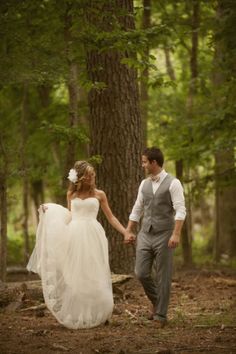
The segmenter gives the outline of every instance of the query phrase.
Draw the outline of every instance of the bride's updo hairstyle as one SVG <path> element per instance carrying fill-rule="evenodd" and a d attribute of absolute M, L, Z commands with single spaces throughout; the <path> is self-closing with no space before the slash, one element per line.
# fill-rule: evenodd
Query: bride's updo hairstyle
<path fill-rule="evenodd" d="M 80 190 L 83 184 L 83 181 L 93 173 L 94 173 L 94 169 L 92 165 L 86 161 L 76 161 L 72 170 L 70 170 L 69 177 L 68 177 L 70 181 L 69 187 L 69 191 L 73 194 L 75 192 Z M 90 192 L 94 191 L 95 187 L 95 185 L 91 185 Z M 71 173 L 72 174 L 72 178 L 70 178 Z"/>

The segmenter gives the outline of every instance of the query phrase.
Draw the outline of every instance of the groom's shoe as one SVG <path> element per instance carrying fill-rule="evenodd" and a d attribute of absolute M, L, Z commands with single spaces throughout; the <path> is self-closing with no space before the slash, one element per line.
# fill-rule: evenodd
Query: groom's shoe
<path fill-rule="evenodd" d="M 152 320 L 154 320 L 154 314 L 150 312 L 147 317 L 147 319 L 151 321 Z"/>
<path fill-rule="evenodd" d="M 167 321 L 166 319 L 162 320 L 157 319 L 153 318 L 153 320 L 155 328 L 162 329 L 167 325 Z"/>
<path fill-rule="evenodd" d="M 155 311 L 155 307 L 153 306 L 152 306 L 149 313 L 147 317 L 148 320 L 154 320 Z"/>

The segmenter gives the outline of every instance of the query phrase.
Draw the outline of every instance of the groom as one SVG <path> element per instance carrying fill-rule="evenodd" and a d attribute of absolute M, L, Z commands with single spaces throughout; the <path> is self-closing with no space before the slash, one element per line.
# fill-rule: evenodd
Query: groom
<path fill-rule="evenodd" d="M 163 169 L 164 157 L 162 152 L 158 147 L 145 148 L 142 157 L 142 166 L 149 176 L 141 182 L 138 192 L 137 199 L 130 214 L 127 229 L 130 233 L 138 223 L 142 215 L 143 216 L 141 229 L 137 236 L 136 257 L 135 272 L 142 285 L 147 296 L 152 304 L 152 310 L 149 319 L 155 320 L 156 326 L 160 328 L 164 327 L 167 321 L 167 313 L 170 295 L 172 267 L 173 249 L 180 243 L 180 235 L 182 227 L 186 214 L 183 190 L 182 186 L 179 180 L 173 177 Z M 155 280 L 151 275 L 152 265 L 155 260 Z"/>

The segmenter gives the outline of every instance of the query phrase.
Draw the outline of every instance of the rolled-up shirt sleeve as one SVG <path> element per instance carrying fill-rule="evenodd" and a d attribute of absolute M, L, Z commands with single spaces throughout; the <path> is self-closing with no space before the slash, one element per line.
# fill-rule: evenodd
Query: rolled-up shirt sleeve
<path fill-rule="evenodd" d="M 185 220 L 186 215 L 186 211 L 184 193 L 183 188 L 181 183 L 176 177 L 172 182 L 169 189 L 171 196 L 172 201 L 174 210 L 175 210 L 175 220 Z"/>
<path fill-rule="evenodd" d="M 143 185 L 145 180 L 143 180 L 140 185 L 139 188 L 137 198 L 134 205 L 130 215 L 128 219 L 136 222 L 140 222 L 139 221 L 143 214 L 143 198 L 142 191 Z"/>

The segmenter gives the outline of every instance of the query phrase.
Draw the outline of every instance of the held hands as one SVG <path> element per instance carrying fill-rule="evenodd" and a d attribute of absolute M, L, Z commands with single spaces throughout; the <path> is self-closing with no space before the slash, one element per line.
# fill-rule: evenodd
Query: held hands
<path fill-rule="evenodd" d="M 179 245 L 180 239 L 180 235 L 175 233 L 174 232 L 169 240 L 168 245 L 169 248 L 175 248 Z"/>
<path fill-rule="evenodd" d="M 131 232 L 126 229 L 126 230 L 124 234 L 124 243 L 127 244 L 134 244 L 135 242 L 136 236 Z"/>

